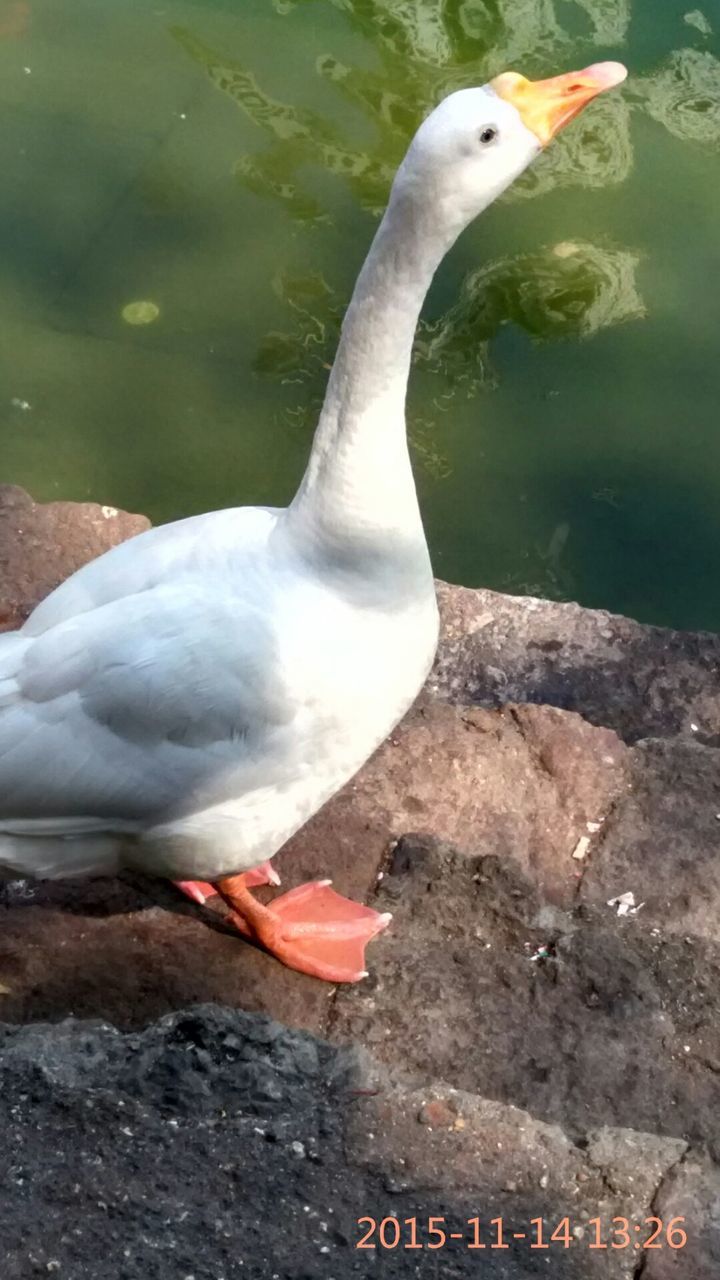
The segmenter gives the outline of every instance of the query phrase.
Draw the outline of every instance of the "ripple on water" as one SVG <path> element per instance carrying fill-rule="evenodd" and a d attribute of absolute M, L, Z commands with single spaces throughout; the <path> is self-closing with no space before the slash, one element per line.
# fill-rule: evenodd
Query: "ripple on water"
<path fill-rule="evenodd" d="M 691 49 L 682 49 L 672 53 L 664 65 L 657 72 L 641 81 L 640 90 L 648 113 L 676 136 L 682 139 L 716 146 L 720 144 L 720 63 L 710 52 Z"/>
<path fill-rule="evenodd" d="M 332 214 L 307 183 L 307 167 L 316 165 L 345 182 L 362 208 L 380 216 L 394 173 L 417 123 L 444 95 L 513 67 L 537 76 L 578 61 L 574 39 L 560 23 L 554 0 L 474 0 L 474 4 L 443 6 L 432 0 L 333 0 L 356 35 L 373 46 L 381 67 L 345 64 L 329 51 L 316 59 L 316 71 L 355 109 L 360 108 L 375 129 L 375 137 L 366 149 L 359 149 L 332 112 L 323 114 L 275 98 L 265 91 L 249 68 L 223 50 L 214 49 L 190 28 L 172 27 L 172 34 L 190 57 L 204 67 L 212 82 L 272 138 L 269 148 L 239 156 L 235 169 L 236 178 L 254 193 L 282 202 L 293 219 L 309 224 L 331 222 Z M 557 186 L 599 186 L 621 182 L 632 166 L 627 106 L 619 94 L 594 103 L 592 116 L 574 125 L 571 137 L 548 151 L 528 179 L 513 189 L 514 197 L 531 197 Z M 602 48 L 623 43 L 629 22 L 630 0 L 567 0 L 564 10 L 581 12 L 589 28 L 583 41 Z M 276 0 L 276 9 L 285 15 L 293 6 L 293 0 Z"/>
<path fill-rule="evenodd" d="M 704 13 L 700 9 L 687 12 L 684 16 L 685 23 L 696 28 L 703 35 L 708 36 L 712 34 L 712 26 Z"/>
<path fill-rule="evenodd" d="M 421 322 L 415 360 L 451 378 L 455 385 L 464 376 L 476 391 L 471 364 L 478 356 L 478 338 L 488 341 L 504 323 L 512 322 L 535 338 L 589 337 L 607 327 L 642 317 L 646 310 L 635 281 L 639 256 L 631 251 L 579 240 L 565 241 L 535 253 L 507 255 L 466 275 L 458 302 L 434 323 Z"/>
<path fill-rule="evenodd" d="M 509 190 L 505 199 L 516 200 L 544 194 L 557 187 L 579 186 L 589 188 L 601 188 L 621 183 L 628 177 L 633 165 L 633 148 L 630 133 L 630 109 L 626 100 L 619 94 L 598 98 L 593 104 L 592 114 L 582 116 L 574 122 L 572 130 L 562 135 L 552 147 L 548 148 Z"/>
<path fill-rule="evenodd" d="M 413 363 L 439 379 L 431 403 L 442 411 L 455 396 L 470 397 L 497 384 L 489 353 L 489 343 L 505 323 L 513 323 L 536 339 L 589 338 L 602 329 L 642 317 L 646 310 L 635 279 L 640 256 L 630 250 L 573 239 L 536 252 L 503 256 L 465 275 L 457 302 L 436 319 L 421 318 L 414 348 Z M 344 307 L 343 301 L 319 273 L 298 277 L 279 275 L 274 287 L 294 313 L 295 327 L 286 332 L 266 334 L 257 352 L 254 369 L 262 375 L 303 387 L 301 403 L 287 411 L 288 421 L 308 431 L 314 425 L 337 341 Z M 433 425 L 428 419 L 416 424 L 414 443 L 428 471 L 440 475 L 445 460 L 433 448 Z"/>

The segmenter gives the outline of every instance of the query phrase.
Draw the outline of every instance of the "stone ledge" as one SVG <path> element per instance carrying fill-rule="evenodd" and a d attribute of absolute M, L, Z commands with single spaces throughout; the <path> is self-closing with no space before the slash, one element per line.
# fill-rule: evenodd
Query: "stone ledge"
<path fill-rule="evenodd" d="M 284 849 L 276 860 L 287 884 L 330 870 L 338 888 L 394 910 L 393 927 L 371 946 L 369 982 L 339 992 L 283 968 L 163 884 L 132 875 L 117 881 L 6 885 L 0 891 L 0 1017 L 13 1024 L 79 1014 L 138 1028 L 171 1010 L 161 1022 L 126 1035 L 106 1025 L 30 1026 L 0 1030 L 0 1104 L 10 1161 L 0 1213 L 6 1280 L 58 1270 L 74 1280 L 241 1276 L 339 1280 L 340 1275 L 436 1276 L 438 1255 L 397 1251 L 380 1258 L 354 1250 L 358 1215 L 465 1219 L 493 1206 L 520 1230 L 541 1213 L 558 1222 L 578 1204 L 587 1221 L 600 1212 L 687 1217 L 690 1240 L 682 1253 L 560 1250 L 550 1256 L 556 1280 L 716 1278 L 720 1253 L 720 942 L 720 753 L 720 637 L 666 631 L 577 607 L 439 585 L 443 633 L 435 670 L 415 708 L 359 774 Z M 92 504 L 34 504 L 21 490 L 0 489 L 0 626 L 15 626 L 64 575 L 148 523 Z M 529 1280 L 544 1269 L 521 1243 L 482 1257 L 491 1280 Z M 442 1275 L 476 1275 L 475 1255 L 444 1250 Z M 211 999 L 234 1009 L 174 1012 Z M 315 1035 L 286 1031 L 257 1014 L 264 1012 Z M 359 1070 L 354 1045 L 373 1051 Z"/>
<path fill-rule="evenodd" d="M 714 1175 L 706 1159 L 682 1141 L 607 1125 L 572 1139 L 557 1125 L 546 1125 L 516 1107 L 449 1088 L 438 1080 L 416 1089 L 367 1058 L 243 1013 L 203 1005 L 163 1019 L 139 1033 L 123 1034 L 99 1022 L 0 1029 L 0 1113 L 8 1162 L 0 1205 L 4 1278 L 15 1280 L 55 1272 L 80 1280 L 175 1280 L 179 1276 L 208 1280 L 246 1275 L 268 1280 L 329 1280 L 382 1273 L 402 1278 L 442 1274 L 462 1279 L 477 1276 L 478 1254 L 466 1246 L 474 1237 L 469 1218 L 480 1217 L 486 1242 L 493 1238 L 492 1218 L 502 1217 L 507 1250 L 485 1250 L 481 1267 L 490 1280 L 524 1280 L 538 1275 L 538 1254 L 529 1248 L 542 1215 L 547 1236 L 568 1218 L 569 1248 L 558 1237 L 543 1255 L 557 1280 L 625 1280 L 635 1274 L 639 1255 L 631 1248 L 593 1252 L 594 1218 L 601 1217 L 603 1242 L 615 1215 L 642 1226 L 654 1205 L 669 1216 L 684 1213 L 692 1239 L 681 1255 L 685 1274 L 708 1280 L 719 1242 Z M 430 1243 L 429 1219 L 448 1235 L 442 1250 L 357 1250 L 365 1217 L 395 1219 L 405 1234 L 412 1218 L 418 1240 Z M 692 1232 L 703 1211 L 702 1233 Z"/>
<path fill-rule="evenodd" d="M 66 578 L 88 561 L 102 554 L 118 543 L 151 527 L 148 518 L 94 503 L 55 502 L 37 503 L 20 487 L 0 484 L 0 631 L 18 627 L 41 600 Z"/>
<path fill-rule="evenodd" d="M 470 589 L 437 583 L 443 628 L 437 660 L 429 683 L 432 692 L 453 702 L 493 707 L 522 701 L 543 704 L 577 712 L 593 724 L 610 728 L 629 743 L 645 737 L 687 736 L 707 745 L 720 746 L 720 636 L 706 632 L 686 632 L 645 625 L 605 611 L 587 609 L 575 604 L 504 595 L 484 589 Z"/>

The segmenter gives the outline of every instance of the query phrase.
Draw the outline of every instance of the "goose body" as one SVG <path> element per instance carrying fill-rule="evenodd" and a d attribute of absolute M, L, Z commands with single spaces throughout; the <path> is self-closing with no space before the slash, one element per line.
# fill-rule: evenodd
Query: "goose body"
<path fill-rule="evenodd" d="M 433 660 L 438 620 L 429 563 L 406 601 L 391 572 L 372 580 L 332 581 L 327 565 L 298 557 L 287 535 L 284 512 L 244 508 L 200 516 L 139 535 L 79 571 L 39 606 L 20 632 L 0 636 L 0 861 L 7 872 L 48 877 L 113 872 L 123 865 L 137 865 L 156 875 L 211 880 L 250 868 L 270 856 L 358 768 L 410 705 Z"/>
<path fill-rule="evenodd" d="M 414 330 L 433 272 L 464 227 L 511 183 L 556 131 L 598 93 L 625 78 L 618 64 L 607 63 L 535 84 L 514 73 L 447 97 L 420 127 L 397 174 L 388 206 L 352 295 L 305 476 L 288 509 L 242 508 L 195 517 L 143 533 L 86 566 L 43 601 L 19 631 L 0 636 L 0 874 L 51 878 L 114 872 L 126 865 L 195 885 L 193 897 L 218 886 L 238 927 L 295 967 L 340 981 L 362 976 L 363 946 L 388 920 L 333 893 L 325 882 L 299 888 L 263 908 L 248 892 L 246 874 L 266 861 L 362 764 L 410 706 L 432 665 L 438 624 L 431 568 L 408 454 L 404 409 Z"/>

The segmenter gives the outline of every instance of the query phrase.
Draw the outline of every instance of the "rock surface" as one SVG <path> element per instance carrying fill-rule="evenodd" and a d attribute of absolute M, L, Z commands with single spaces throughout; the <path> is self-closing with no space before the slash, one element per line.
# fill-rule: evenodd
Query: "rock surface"
<path fill-rule="evenodd" d="M 330 871 L 337 888 L 395 913 L 392 927 L 371 945 L 368 982 L 337 991 L 283 968 L 239 939 L 212 910 L 193 907 L 168 886 L 132 875 L 117 881 L 4 885 L 0 898 L 0 1106 L 7 1139 L 0 1206 L 4 1280 L 56 1272 L 76 1280 L 98 1277 L 304 1277 L 477 1275 L 516 1280 L 532 1276 L 715 1280 L 720 1250 L 720 639 L 670 632 L 572 606 L 439 585 L 444 630 L 435 669 L 416 707 L 358 775 L 275 859 L 286 885 Z M 6 625 L 15 625 L 66 572 L 147 523 L 96 507 L 37 506 L 18 490 L 0 490 L 0 597 Z M 363 1216 L 414 1219 L 422 1248 L 356 1249 Z M 503 1217 L 510 1249 L 468 1250 L 469 1219 L 480 1215 L 489 1240 L 491 1218 Z M 440 1216 L 466 1235 L 431 1251 L 428 1219 Z M 533 1217 L 559 1232 L 547 1250 L 531 1249 Z M 610 1249 L 590 1249 L 597 1229 L 607 1244 L 612 1217 L 629 1219 L 627 1243 L 619 1225 Z M 686 1218 L 687 1244 L 672 1249 L 666 1232 L 674 1217 Z M 664 1222 L 654 1249 L 643 1250 L 654 1215 Z M 72 1014 L 113 1023 L 52 1025 Z M 230 1008 L 186 1011 L 209 1000 Z"/>
<path fill-rule="evenodd" d="M 103 553 L 118 543 L 149 528 L 151 523 L 144 516 L 125 513 L 112 507 L 89 503 L 55 502 L 37 505 L 21 487 L 0 484 L 0 631 L 18 627 L 41 599 L 85 563 Z"/>
<path fill-rule="evenodd" d="M 635 1248 L 594 1250 L 617 1215 L 643 1226 L 658 1186 L 666 1186 L 670 1213 L 685 1202 L 688 1187 L 700 1181 L 706 1201 L 714 1194 L 707 1164 L 682 1166 L 685 1142 L 606 1126 L 586 1133 L 581 1144 L 519 1109 L 436 1085 L 420 1087 L 371 1067 L 363 1056 L 247 1014 L 205 1006 L 169 1016 L 138 1034 L 123 1034 L 104 1024 L 68 1023 L 0 1031 L 0 1103 L 5 1168 L 0 1212 L 5 1280 L 58 1273 L 79 1280 L 159 1280 L 250 1276 L 270 1280 L 339 1280 L 382 1273 L 391 1277 L 476 1277 L 482 1242 L 482 1274 L 497 1280 L 518 1280 L 550 1274 L 562 1280 L 592 1280 L 633 1276 L 639 1259 Z M 440 1109 L 453 1118 L 450 1125 L 427 1123 Z M 547 1224 L 540 1238 L 537 1217 Z"/>
<path fill-rule="evenodd" d="M 488 590 L 474 590 L 438 583 L 443 627 L 438 657 L 431 682 L 432 691 L 453 702 L 497 706 L 509 702 L 531 702 L 576 711 L 592 723 L 614 729 L 626 741 L 683 734 L 713 746 L 720 745 L 720 635 L 677 631 L 646 625 L 599 610 L 586 609 L 576 604 L 502 595 Z"/>
<path fill-rule="evenodd" d="M 394 912 L 393 927 L 375 949 L 370 979 L 357 989 L 338 991 L 330 1028 L 333 1040 L 363 1044 L 383 1065 L 421 1077 L 427 1073 L 469 1093 L 517 1105 L 577 1138 L 589 1128 L 608 1126 L 638 1129 L 707 1146 L 720 1159 L 720 997 L 720 949 L 699 939 L 656 929 L 639 914 L 620 917 L 608 906 L 559 910 L 507 859 L 491 856 L 473 858 L 426 837 L 402 839 L 377 893 L 377 904 Z"/>

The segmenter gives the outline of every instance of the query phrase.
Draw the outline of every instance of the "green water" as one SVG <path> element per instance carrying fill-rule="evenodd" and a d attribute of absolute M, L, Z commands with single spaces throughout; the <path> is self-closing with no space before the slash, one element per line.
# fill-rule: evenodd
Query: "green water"
<path fill-rule="evenodd" d="M 418 337 L 409 406 L 416 470 L 436 571 L 450 580 L 583 602 L 678 626 L 720 628 L 720 22 L 716 0 L 622 0 L 283 0 L 0 0 L 0 362 L 0 479 L 24 485 L 38 498 L 92 499 L 166 519 L 223 505 L 287 501 L 302 471 L 343 311 L 397 164 L 418 120 L 444 93 L 512 67 L 534 77 L 619 57 L 632 71 L 624 89 L 591 105 L 516 188 L 463 235 L 434 283 Z"/>

